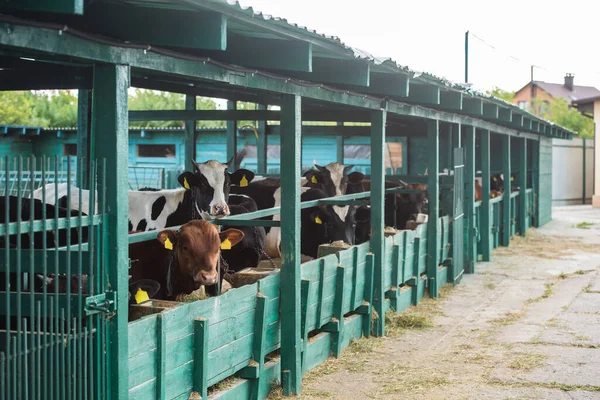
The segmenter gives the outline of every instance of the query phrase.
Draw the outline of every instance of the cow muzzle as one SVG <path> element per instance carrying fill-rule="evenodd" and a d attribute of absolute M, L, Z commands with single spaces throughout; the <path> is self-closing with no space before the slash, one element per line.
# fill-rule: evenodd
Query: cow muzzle
<path fill-rule="evenodd" d="M 212 285 L 217 283 L 218 278 L 218 274 L 215 272 L 200 272 L 195 276 L 194 280 L 196 284 L 203 285 Z"/>
<path fill-rule="evenodd" d="M 228 206 L 226 205 L 228 204 L 216 204 L 211 206 L 211 215 L 216 218 L 223 217 L 230 215 L 230 211 Z"/>

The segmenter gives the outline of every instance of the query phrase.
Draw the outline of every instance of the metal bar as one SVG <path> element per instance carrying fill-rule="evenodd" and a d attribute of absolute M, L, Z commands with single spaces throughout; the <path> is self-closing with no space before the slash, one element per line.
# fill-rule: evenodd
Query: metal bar
<path fill-rule="evenodd" d="M 429 150 L 428 161 L 428 181 L 427 185 L 428 191 L 428 198 L 429 214 L 427 230 L 427 274 L 429 281 L 429 293 L 432 298 L 438 298 L 438 289 L 437 275 L 439 260 L 439 238 L 437 233 L 439 214 L 439 180 L 437 171 L 439 171 L 439 121 L 435 120 L 427 120 L 427 146 Z"/>
<path fill-rule="evenodd" d="M 193 109 L 179 110 L 143 110 L 129 111 L 129 120 L 132 121 L 189 121 L 193 120 L 200 121 L 224 121 L 251 120 L 276 121 L 280 120 L 280 111 L 274 110 L 236 110 L 235 105 L 235 101 L 229 100 L 227 110 L 197 110 Z M 229 105 L 230 101 L 233 105 Z"/>
<path fill-rule="evenodd" d="M 38 220 L 32 221 L 6 223 L 0 227 L 0 235 L 14 235 L 18 233 L 29 229 L 31 224 L 33 227 L 33 232 L 44 232 L 56 229 L 64 229 L 79 221 L 80 217 L 76 216 L 75 217 L 61 218 L 57 218 L 54 220 L 43 221 Z M 81 220 L 84 225 L 90 223 L 93 225 L 99 225 L 102 219 L 100 216 L 82 216 Z"/>
<path fill-rule="evenodd" d="M 263 174 L 267 172 L 267 152 L 268 148 L 266 128 L 266 122 L 263 120 L 258 120 L 257 123 L 257 129 L 258 133 L 257 142 L 257 171 L 259 174 Z M 257 109 L 262 111 L 267 110 L 267 105 L 258 104 Z"/>
<path fill-rule="evenodd" d="M 90 159 L 89 156 L 89 134 L 90 122 L 88 118 L 91 110 L 90 98 L 91 92 L 90 90 L 80 89 L 78 93 L 77 138 L 77 156 L 83 165 L 83 170 L 81 174 L 78 174 L 78 178 L 76 185 L 81 188 L 88 189 L 88 184 L 87 179 Z"/>
<path fill-rule="evenodd" d="M 511 231 L 511 203 L 510 199 L 511 187 L 511 183 L 510 179 L 511 173 L 511 159 L 510 136 L 505 136 L 501 136 L 502 146 L 502 150 L 501 154 L 502 160 L 504 179 L 504 191 L 503 196 L 505 200 L 503 202 L 503 217 L 501 242 L 502 246 L 508 247 L 510 243 Z M 505 196 L 507 192 L 509 195 Z"/>
<path fill-rule="evenodd" d="M 301 312 L 300 263 L 300 214 L 301 144 L 301 97 L 297 95 L 284 96 L 282 101 L 281 140 L 281 176 L 285 178 L 281 182 L 281 248 L 283 256 L 281 270 L 281 292 L 287 295 L 281 297 L 281 380 L 285 395 L 300 394 L 302 373 L 301 366 L 301 325 L 300 316 Z"/>
<path fill-rule="evenodd" d="M 524 138 L 519 141 L 521 145 L 518 150 L 518 157 L 519 173 L 518 180 L 520 189 L 518 203 L 519 201 L 519 231 L 521 236 L 525 236 L 527 227 L 527 214 L 528 216 L 527 208 L 528 204 L 527 187 L 527 139 Z"/>
<path fill-rule="evenodd" d="M 167 357 L 166 340 L 167 330 L 164 317 L 164 314 L 160 313 L 157 317 L 156 331 L 157 337 L 156 362 L 156 381 L 157 379 L 156 388 L 156 398 L 160 400 L 166 399 L 166 369 Z"/>
<path fill-rule="evenodd" d="M 226 128 L 226 141 L 227 161 L 234 159 L 234 163 L 230 167 L 232 171 L 237 170 L 239 166 L 238 167 L 236 157 L 237 149 L 237 120 L 231 117 L 227 119 Z M 228 111 L 236 111 L 237 105 L 237 101 L 227 101 L 227 107 Z"/>
<path fill-rule="evenodd" d="M 184 155 L 184 159 L 186 170 L 190 171 L 194 171 L 192 160 L 196 161 L 196 121 L 193 119 L 189 119 L 185 121 Z M 185 101 L 186 111 L 192 110 L 196 110 L 196 95 L 186 95 Z"/>
<path fill-rule="evenodd" d="M 373 299 L 373 306 L 379 317 L 375 322 L 373 329 L 375 336 L 383 336 L 385 332 L 385 318 L 384 311 L 385 291 L 383 285 L 383 273 L 386 260 L 385 257 L 385 238 L 384 234 L 385 222 L 384 217 L 385 181 L 385 131 L 387 116 L 387 111 L 382 110 L 372 112 L 371 119 L 371 191 L 370 199 L 371 201 L 371 223 L 372 235 L 370 240 L 371 246 L 371 250 L 374 256 Z"/>
<path fill-rule="evenodd" d="M 480 132 L 481 169 L 482 171 L 482 203 L 481 207 L 482 257 L 482 261 L 490 261 L 491 255 L 491 231 L 490 216 L 491 212 L 490 201 L 490 182 L 491 178 L 490 169 L 490 131 L 484 130 Z"/>
<path fill-rule="evenodd" d="M 476 155 L 475 150 L 475 129 L 471 126 L 463 125 L 462 130 L 465 141 L 465 158 L 466 167 L 464 172 L 465 190 L 465 213 L 467 217 L 466 222 L 468 229 L 467 242 L 467 258 L 466 263 L 467 269 L 466 273 L 474 273 L 477 260 L 477 246 L 475 220 L 475 210 L 474 206 L 475 200 L 475 159 Z"/>
<path fill-rule="evenodd" d="M 344 136 L 340 135 L 336 137 L 336 161 L 340 164 L 344 164 Z M 337 126 L 343 126 L 343 122 L 337 122 Z"/>
<path fill-rule="evenodd" d="M 22 373 L 21 361 L 22 349 L 21 345 L 22 319 L 22 310 L 21 296 L 17 296 L 15 301 L 16 309 L 16 316 L 17 320 L 16 324 L 17 330 L 16 345 L 17 351 L 14 355 L 17 365 L 17 382 L 21 383 Z M 22 277 L 21 262 L 22 264 L 21 252 L 19 251 L 16 256 L 16 292 L 20 294 L 22 290 L 21 281 Z M 23 161 L 21 155 L 18 159 L 17 186 L 17 197 L 21 199 L 22 195 L 21 189 Z M 17 204 L 17 221 L 21 223 L 22 215 L 22 202 L 18 201 Z M 17 250 L 22 248 L 21 230 L 17 231 Z M 14 389 L 18 395 L 19 400 L 22 395 L 23 385 L 19 383 L 18 387 L 15 385 Z M 8 300 L 10 296 L 6 296 L 7 300 Z"/>
<path fill-rule="evenodd" d="M 110 343 L 105 343 L 108 347 L 108 371 L 106 392 L 109 398 L 128 398 L 128 364 L 122 361 L 127 359 L 128 349 L 127 335 L 128 317 L 128 248 L 122 244 L 127 243 L 128 222 L 128 177 L 122 172 L 127 170 L 128 160 L 128 149 L 127 90 L 129 86 L 129 67 L 125 65 L 96 65 L 94 73 L 94 113 L 93 140 L 96 146 L 96 157 L 110 160 L 100 172 L 101 181 L 111 183 L 109 188 L 102 184 L 101 188 L 106 194 L 99 199 L 98 206 L 103 212 L 108 208 L 108 230 L 104 247 L 107 252 L 101 265 L 106 265 L 107 275 L 111 288 L 116 294 L 116 313 L 108 321 Z"/>

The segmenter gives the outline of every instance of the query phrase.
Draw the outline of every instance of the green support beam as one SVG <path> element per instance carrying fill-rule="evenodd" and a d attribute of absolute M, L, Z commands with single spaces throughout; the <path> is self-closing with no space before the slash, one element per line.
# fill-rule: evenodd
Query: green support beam
<path fill-rule="evenodd" d="M 440 88 L 434 85 L 420 84 L 410 82 L 409 93 L 408 101 L 416 103 L 430 105 L 440 105 Z"/>
<path fill-rule="evenodd" d="M 280 112 L 272 110 L 238 110 L 228 107 L 227 110 L 159 110 L 129 111 L 129 117 L 130 121 L 174 121 L 183 120 L 210 121 L 247 120 L 271 120 L 277 121 L 280 117 Z M 229 102 L 235 102 L 235 100 L 229 100 Z"/>
<path fill-rule="evenodd" d="M 281 176 L 287 177 L 281 181 L 281 241 L 282 263 L 280 277 L 281 292 L 286 294 L 280 298 L 281 316 L 281 381 L 285 395 L 298 395 L 301 391 L 302 370 L 301 365 L 301 311 L 300 228 L 300 195 L 301 163 L 301 96 L 284 96 L 281 109 L 282 117 L 281 154 L 286 155 L 281 158 Z"/>
<path fill-rule="evenodd" d="M 533 130 L 532 125 L 532 119 L 530 118 L 525 118 L 524 116 L 522 124 L 523 128 L 523 129 L 528 130 Z"/>
<path fill-rule="evenodd" d="M 344 137 L 343 135 L 339 135 L 337 136 L 336 137 L 336 161 L 341 164 L 344 164 Z M 338 122 L 337 125 L 343 127 L 343 122 Z"/>
<path fill-rule="evenodd" d="M 512 120 L 512 110 L 508 108 L 500 107 L 498 111 L 498 119 L 502 122 L 506 123 L 510 123 Z"/>
<path fill-rule="evenodd" d="M 227 161 L 235 157 L 237 152 L 237 120 L 227 120 L 226 127 L 226 157 Z M 235 111 L 237 107 L 237 101 L 227 101 L 227 109 Z M 235 159 L 233 163 L 230 167 L 230 171 L 236 171 L 239 167 Z"/>
<path fill-rule="evenodd" d="M 90 146 L 93 144 L 90 139 L 92 104 L 92 92 L 89 90 L 79 90 L 78 93 L 77 136 L 77 155 L 79 163 L 78 168 L 83 166 L 83 171 L 77 173 L 77 186 L 85 189 L 89 189 L 88 177 L 89 179 L 90 156 Z"/>
<path fill-rule="evenodd" d="M 34 12 L 49 13 L 57 13 L 82 15 L 84 10 L 84 0 L 57 0 L 51 1 L 29 0 L 19 0 L 17 1 L 4 1 L 0 7 L 0 11 L 7 10 L 7 11 L 14 10 L 30 11 Z"/>
<path fill-rule="evenodd" d="M 187 10 L 178 10 L 163 8 L 150 7 L 113 2 L 92 3 L 91 3 L 85 14 L 85 22 L 89 28 L 105 35 L 128 41 L 157 46 L 170 46 L 197 49 L 218 50 L 223 51 L 227 49 L 227 18 L 221 14 L 208 12 L 201 13 Z"/>
<path fill-rule="evenodd" d="M 465 97 L 463 100 L 463 111 L 468 114 L 479 117 L 483 115 L 483 102 L 481 99 L 472 97 Z"/>
<path fill-rule="evenodd" d="M 194 167 L 192 163 L 192 160 L 196 161 L 196 121 L 192 119 L 193 120 L 186 120 L 185 123 L 184 154 L 184 159 L 185 167 L 187 171 L 194 171 Z M 196 96 L 192 95 L 186 95 L 186 101 L 185 105 L 187 110 L 196 110 L 196 106 L 197 102 Z"/>
<path fill-rule="evenodd" d="M 513 128 L 518 129 L 522 128 L 523 124 L 523 115 L 513 112 L 511 116 L 511 124 Z"/>
<path fill-rule="evenodd" d="M 371 193 L 370 197 L 371 211 L 371 223 L 372 235 L 370 240 L 371 246 L 371 251 L 374 255 L 375 262 L 373 280 L 373 306 L 375 310 L 380 317 L 376 320 L 373 328 L 375 336 L 383 336 L 385 332 L 385 315 L 384 308 L 385 294 L 383 280 L 383 273 L 386 262 L 385 256 L 385 241 L 384 230 L 385 226 L 384 213 L 384 200 L 385 196 L 384 192 L 385 188 L 384 182 L 385 176 L 385 131 L 387 112 L 383 110 L 372 112 L 371 129 Z"/>
<path fill-rule="evenodd" d="M 499 108 L 497 105 L 488 103 L 484 103 L 483 106 L 483 117 L 487 119 L 490 119 L 495 120 L 499 119 Z"/>
<path fill-rule="evenodd" d="M 480 212 L 481 222 L 482 260 L 488 262 L 491 258 L 491 251 L 492 247 L 491 240 L 491 218 L 490 195 L 491 190 L 490 186 L 491 182 L 490 163 L 490 130 L 479 130 L 481 159 L 482 181 L 482 203 Z"/>
<path fill-rule="evenodd" d="M 129 67 L 124 65 L 100 65 L 95 68 L 94 77 L 92 141 L 95 147 L 95 158 L 107 160 L 105 175 L 99 177 L 100 182 L 107 182 L 105 204 L 102 195 L 98 200 L 98 210 L 111 210 L 106 215 L 107 219 L 104 262 L 108 277 L 108 286 L 100 290 L 111 290 L 116 293 L 116 313 L 106 320 L 108 325 L 108 363 L 109 381 L 107 398 L 128 398 L 129 368 L 128 363 L 123 361 L 128 359 L 128 272 L 129 264 L 127 243 L 128 239 L 128 178 L 126 173 L 128 166 L 128 103 Z"/>
<path fill-rule="evenodd" d="M 429 213 L 427 231 L 427 274 L 429 282 L 429 293 L 432 298 L 437 298 L 439 293 L 437 274 L 439 264 L 440 248 L 439 238 L 437 234 L 439 218 L 439 180 L 438 176 L 439 166 L 439 121 L 435 120 L 427 120 L 427 138 L 428 160 L 428 170 L 427 189 Z"/>
<path fill-rule="evenodd" d="M 258 133 L 257 144 L 257 173 L 262 174 L 267 173 L 267 151 L 268 147 L 266 129 L 266 121 L 257 121 L 257 129 Z M 266 105 L 259 104 L 257 109 L 263 111 L 267 109 Z"/>
<path fill-rule="evenodd" d="M 281 70 L 303 72 L 313 72 L 312 44 L 302 41 L 270 39 L 262 39 L 254 37 L 231 36 L 229 41 L 226 52 L 210 54 L 217 60 L 234 64 L 264 69 Z"/>
<path fill-rule="evenodd" d="M 370 136 L 370 126 L 321 126 L 303 125 L 303 136 L 319 135 L 332 136 L 341 136 L 345 137 L 356 136 Z M 280 125 L 267 125 L 267 134 L 272 135 L 279 135 L 281 131 Z"/>
<path fill-rule="evenodd" d="M 371 72 L 370 77 L 370 84 L 368 88 L 364 88 L 365 92 L 395 97 L 404 98 L 409 95 L 409 79 L 407 75 L 399 74 L 398 73 L 394 74 Z"/>
<path fill-rule="evenodd" d="M 527 227 L 527 220 L 526 222 L 528 201 L 526 190 L 527 190 L 527 139 L 524 138 L 519 140 L 518 155 L 519 174 L 518 179 L 520 190 L 518 201 L 519 203 L 519 231 L 521 236 L 525 236 Z"/>
<path fill-rule="evenodd" d="M 465 158 L 465 173 L 464 177 L 465 189 L 465 205 L 466 225 L 468 234 L 465 242 L 466 246 L 466 269 L 465 273 L 475 273 L 475 267 L 478 257 L 476 236 L 477 238 L 477 232 L 475 224 L 475 211 L 474 207 L 475 197 L 475 162 L 476 158 L 475 145 L 475 131 L 474 127 L 466 125 L 462 127 L 462 133 L 464 136 Z"/>
<path fill-rule="evenodd" d="M 92 68 L 74 68 L 70 67 L 53 65 L 45 63 L 32 63 L 40 65 L 33 65 L 22 68 L 8 69 L 0 70 L 0 91 L 25 90 L 56 90 L 79 89 L 92 89 L 92 76 L 93 72 Z"/>
<path fill-rule="evenodd" d="M 460 92 L 448 90 L 442 90 L 440 93 L 440 107 L 446 110 L 457 111 L 461 111 L 463 108 L 463 94 Z"/>
<path fill-rule="evenodd" d="M 503 209 L 502 220 L 502 229 L 501 246 L 508 247 L 510 243 L 511 231 L 511 202 L 510 198 L 511 190 L 511 184 L 510 180 L 511 172 L 511 151 L 510 144 L 511 140 L 510 136 L 501 135 L 502 148 L 501 151 L 502 169 L 504 177 L 504 188 L 502 204 Z"/>
<path fill-rule="evenodd" d="M 298 74 L 297 77 L 312 81 L 347 85 L 368 87 L 370 83 L 370 66 L 368 62 L 363 60 L 350 60 L 321 58 L 313 57 L 312 64 L 312 73 L 308 74 Z"/>
<path fill-rule="evenodd" d="M 539 227 L 540 213 L 540 161 L 540 141 L 533 141 L 532 144 L 532 185 L 534 193 L 535 209 L 534 214 L 532 218 L 532 225 L 535 227 Z"/>

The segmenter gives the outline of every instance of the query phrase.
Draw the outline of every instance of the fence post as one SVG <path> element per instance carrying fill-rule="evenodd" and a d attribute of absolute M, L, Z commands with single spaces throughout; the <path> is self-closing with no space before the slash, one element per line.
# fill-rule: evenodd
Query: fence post
<path fill-rule="evenodd" d="M 502 150 L 501 154 L 502 160 L 502 169 L 504 177 L 504 189 L 502 201 L 503 208 L 502 223 L 502 229 L 501 246 L 509 247 L 511 234 L 511 183 L 510 179 L 511 175 L 511 137 L 508 135 L 501 135 L 502 145 Z"/>
<path fill-rule="evenodd" d="M 111 210 L 106 214 L 108 221 L 104 250 L 105 254 L 104 262 L 108 271 L 108 282 L 112 291 L 116 293 L 116 313 L 108 321 L 109 332 L 106 345 L 109 351 L 107 370 L 110 386 L 102 389 L 108 391 L 106 398 L 119 399 L 128 398 L 128 386 L 129 372 L 127 360 L 128 354 L 128 237 L 128 176 L 122 172 L 128 169 L 128 93 L 130 70 L 127 65 L 98 65 L 94 67 L 93 90 L 93 121 L 92 140 L 95 146 L 95 157 L 106 160 L 106 169 L 99 171 L 99 181 L 107 182 L 106 198 L 99 196 L 98 209 Z"/>
<path fill-rule="evenodd" d="M 233 120 L 229 120 L 226 122 L 227 138 L 226 147 L 227 157 L 227 161 L 234 158 L 233 164 L 229 166 L 231 171 L 237 170 L 239 166 L 237 164 L 235 158 L 237 151 L 237 121 Z M 227 100 L 227 110 L 233 110 L 237 109 L 237 101 Z"/>
<path fill-rule="evenodd" d="M 491 255 L 491 226 L 490 221 L 491 217 L 490 198 L 490 183 L 491 178 L 490 169 L 490 130 L 481 130 L 481 157 L 482 179 L 482 202 L 480 214 L 481 215 L 482 247 L 482 261 L 490 261 Z"/>
<path fill-rule="evenodd" d="M 373 302 L 373 305 L 378 315 L 374 328 L 374 336 L 380 336 L 384 335 L 385 329 L 385 318 L 384 311 L 385 291 L 383 285 L 383 273 L 385 262 L 385 242 L 384 229 L 385 225 L 384 216 L 384 195 L 385 161 L 384 153 L 385 141 L 385 133 L 387 110 L 372 111 L 371 119 L 371 196 L 370 194 L 372 235 L 370 240 L 371 246 L 371 250 L 374 255 Z"/>
<path fill-rule="evenodd" d="M 339 134 L 336 138 L 336 160 L 338 163 L 343 164 L 344 162 L 344 139 L 345 139 L 343 135 Z M 337 126 L 343 126 L 343 122 L 339 122 L 338 121 Z"/>
<path fill-rule="evenodd" d="M 477 261 L 477 255 L 476 236 L 474 220 L 475 184 L 475 128 L 472 126 L 463 125 L 463 130 L 465 137 L 465 173 L 464 177 L 465 187 L 465 210 L 467 229 L 468 232 L 466 241 L 467 245 L 467 264 L 466 273 L 475 273 L 475 265 Z"/>
<path fill-rule="evenodd" d="M 428 190 L 428 194 L 429 215 L 427 229 L 427 273 L 429 285 L 429 293 L 432 298 L 438 297 L 438 289 L 437 275 L 439 260 L 439 246 L 437 230 L 439 214 L 439 120 L 427 120 L 427 138 L 429 153 L 428 162 L 428 181 L 427 186 Z M 416 276 L 418 281 L 420 276 Z"/>
<path fill-rule="evenodd" d="M 267 152 L 268 148 L 266 128 L 266 120 L 261 120 L 257 122 L 257 129 L 258 133 L 257 144 L 257 173 L 262 174 L 267 173 Z M 267 109 L 266 105 L 259 104 L 258 107 L 259 110 L 265 110 Z"/>
<path fill-rule="evenodd" d="M 286 293 L 281 298 L 281 379 L 284 395 L 300 394 L 302 374 L 301 365 L 301 330 L 300 239 L 300 185 L 301 173 L 300 169 L 301 133 L 301 97 L 297 95 L 284 95 L 281 107 L 281 196 L 281 238 L 282 262 L 280 278 L 281 282 L 281 293 Z"/>
<path fill-rule="evenodd" d="M 84 189 L 88 189 L 89 185 L 88 181 L 90 161 L 90 152 L 89 147 L 94 145 L 92 141 L 89 141 L 91 109 L 91 90 L 80 89 L 78 92 L 78 104 L 77 127 L 77 154 L 78 160 L 77 167 L 80 168 L 82 164 L 80 160 L 83 160 L 83 171 L 77 173 L 77 186 Z"/>
<path fill-rule="evenodd" d="M 519 231 L 521 236 L 525 236 L 527 227 L 527 206 L 528 202 L 527 193 L 527 138 L 522 138 L 518 153 L 519 173 L 518 181 L 520 186 L 519 203 Z"/>
<path fill-rule="evenodd" d="M 195 171 L 191 160 L 196 160 L 196 121 L 192 120 L 186 120 L 185 123 L 184 153 L 184 165 L 186 166 L 186 170 L 191 171 Z M 185 100 L 186 110 L 196 110 L 196 96 L 187 94 Z"/>

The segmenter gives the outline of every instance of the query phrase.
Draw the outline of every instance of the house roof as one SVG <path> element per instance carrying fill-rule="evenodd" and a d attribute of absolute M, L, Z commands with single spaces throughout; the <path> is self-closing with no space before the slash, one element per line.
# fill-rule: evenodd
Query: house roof
<path fill-rule="evenodd" d="M 541 81 L 534 81 L 534 84 L 542 89 L 552 96 L 555 97 L 559 97 L 563 98 L 569 102 L 578 101 L 576 100 L 587 98 L 600 96 L 600 90 L 596 89 L 595 87 L 574 85 L 574 90 L 572 91 L 568 90 L 563 84 L 555 83 L 549 83 Z"/>

